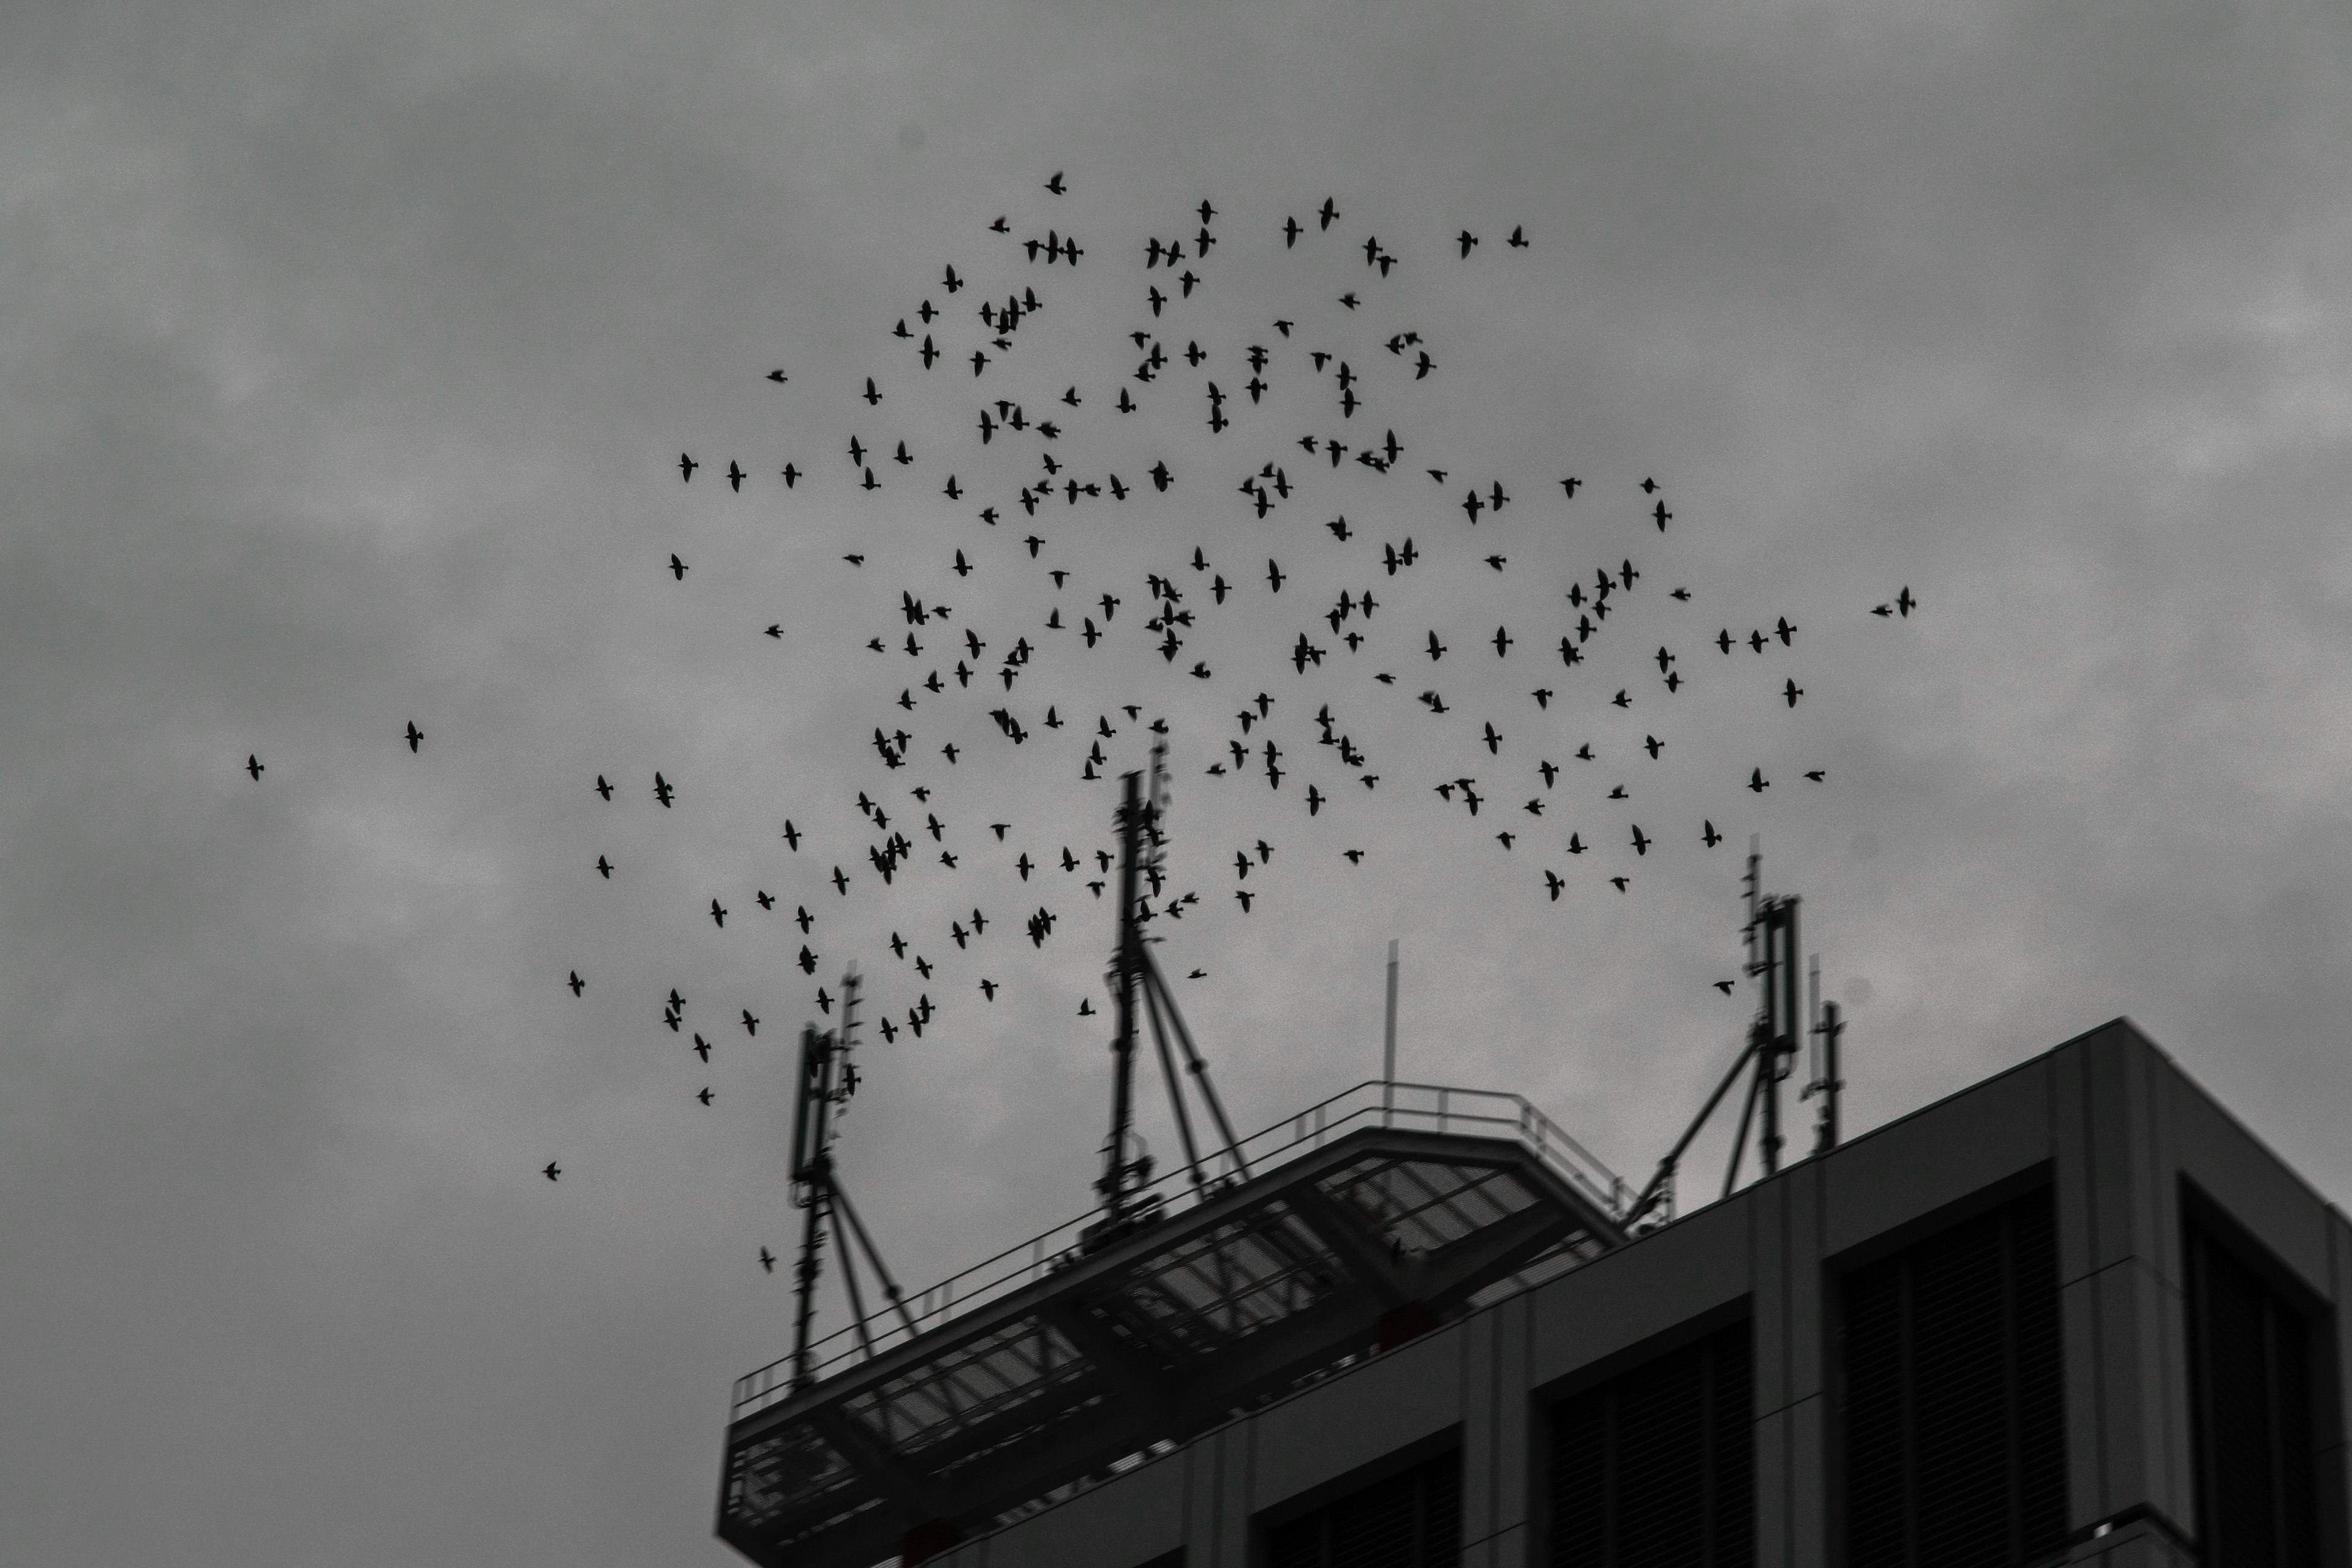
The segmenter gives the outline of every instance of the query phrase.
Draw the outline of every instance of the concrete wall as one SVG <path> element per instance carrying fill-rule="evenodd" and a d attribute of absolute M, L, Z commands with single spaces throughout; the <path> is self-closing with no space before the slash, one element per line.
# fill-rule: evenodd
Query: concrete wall
<path fill-rule="evenodd" d="M 1748 1310 L 1754 1328 L 1758 1568 L 1823 1568 L 1836 1554 L 1828 1479 L 1831 1357 L 1825 1307 L 1837 1273 L 2040 1181 L 2053 1185 L 2058 1222 L 2072 1523 L 2088 1532 L 2074 1557 L 2119 1568 L 2190 1563 L 2195 1516 L 2185 1363 L 2180 1202 L 2184 1178 L 2243 1227 L 2334 1317 L 2333 1398 L 2319 1401 L 2328 1568 L 2352 1568 L 2344 1410 L 2351 1408 L 2352 1227 L 2126 1022 L 2119 1020 L 1558 1278 L 1209 1434 L 1181 1449 L 940 1559 L 953 1568 L 1135 1568 L 1180 1550 L 1186 1568 L 1251 1568 L 1263 1526 L 1451 1442 L 1463 1448 L 1465 1568 L 1530 1568 L 1541 1561 L 1540 1410 L 1567 1389 L 1627 1363 L 1712 1315 Z"/>

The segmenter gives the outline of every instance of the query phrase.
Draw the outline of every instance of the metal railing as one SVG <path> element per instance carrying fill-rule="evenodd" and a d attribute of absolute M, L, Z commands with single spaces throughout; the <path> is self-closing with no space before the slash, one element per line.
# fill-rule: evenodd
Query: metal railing
<path fill-rule="evenodd" d="M 1605 1212 L 1621 1217 L 1631 1196 L 1624 1183 L 1541 1111 L 1516 1093 L 1372 1079 L 1357 1085 L 1241 1141 L 1240 1152 L 1255 1172 L 1279 1164 L 1362 1127 L 1379 1125 L 1512 1138 Z M 912 1327 L 894 1314 L 869 1314 L 864 1329 L 877 1352 L 986 1302 L 1010 1294 L 1079 1259 L 1084 1233 L 1102 1216 L 1095 1208 L 912 1295 L 906 1302 Z M 1196 1191 L 1182 1166 L 1171 1170 L 1137 1195 L 1167 1216 L 1225 1190 L 1242 1178 L 1230 1150 L 1219 1150 L 1204 1189 Z M 791 1358 L 782 1358 L 734 1381 L 730 1418 L 737 1420 L 792 1396 Z M 865 1354 L 866 1339 L 854 1322 L 812 1345 L 812 1373 L 819 1379 L 841 1363 Z"/>

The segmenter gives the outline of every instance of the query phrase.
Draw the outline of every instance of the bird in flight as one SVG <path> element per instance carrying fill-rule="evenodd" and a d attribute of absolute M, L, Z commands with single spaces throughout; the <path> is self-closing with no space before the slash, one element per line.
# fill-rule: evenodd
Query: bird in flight
<path fill-rule="evenodd" d="M 667 809 L 671 807 L 675 786 L 670 786 L 661 773 L 657 770 L 655 781 L 655 795 L 659 803 Z"/>
<path fill-rule="evenodd" d="M 772 1273 L 776 1259 L 766 1246 L 760 1247 L 759 1257 L 764 1271 Z"/>
<path fill-rule="evenodd" d="M 575 971 L 570 973 L 567 984 L 577 997 L 584 991 L 584 983 Z"/>
<path fill-rule="evenodd" d="M 679 465 L 682 479 L 687 482 L 690 482 L 691 473 L 698 465 L 688 454 L 680 453 Z"/>
<path fill-rule="evenodd" d="M 688 568 L 674 552 L 670 556 L 669 567 L 673 572 L 675 579 L 681 582 Z"/>
<path fill-rule="evenodd" d="M 1723 836 L 1715 829 L 1710 819 L 1703 820 L 1703 842 L 1706 847 L 1712 848 L 1723 841 Z"/>
<path fill-rule="evenodd" d="M 1066 194 L 1064 172 L 1056 171 L 1048 181 L 1045 183 L 1044 188 L 1050 193 L 1057 195 Z"/>
<path fill-rule="evenodd" d="M 604 777 L 600 774 L 596 780 L 594 787 L 603 798 L 609 802 L 613 795 L 612 787 Z"/>
<path fill-rule="evenodd" d="M 258 781 L 264 770 L 265 765 L 258 763 L 257 754 L 249 754 L 248 761 L 246 769 L 253 780 Z"/>
<path fill-rule="evenodd" d="M 1339 214 L 1334 199 L 1327 197 L 1319 212 L 1321 230 L 1328 231 L 1331 223 Z"/>
<path fill-rule="evenodd" d="M 405 739 L 413 753 L 417 752 L 423 736 L 421 730 L 412 721 L 407 723 Z"/>
<path fill-rule="evenodd" d="M 607 858 L 600 854 L 595 868 L 605 879 L 609 879 L 610 874 L 613 868 Z"/>
<path fill-rule="evenodd" d="M 544 1176 L 551 1182 L 558 1181 L 562 1173 L 560 1164 L 551 1161 L 543 1170 Z"/>

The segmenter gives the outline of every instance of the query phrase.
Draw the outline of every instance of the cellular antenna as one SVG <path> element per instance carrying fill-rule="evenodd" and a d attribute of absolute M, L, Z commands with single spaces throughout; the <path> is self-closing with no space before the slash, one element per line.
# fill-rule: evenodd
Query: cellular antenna
<path fill-rule="evenodd" d="M 1673 1217 L 1675 1175 L 1683 1155 L 1743 1072 L 1749 1072 L 1747 1095 L 1732 1142 L 1722 1191 L 1727 1198 L 1736 1187 L 1752 1124 L 1756 1127 L 1759 1161 L 1765 1176 L 1778 1173 L 1782 1146 L 1780 1085 L 1789 1075 L 1804 1028 L 1797 966 L 1800 901 L 1798 896 L 1765 896 L 1760 888 L 1760 846 L 1753 837 L 1744 880 L 1748 917 L 1741 932 L 1748 953 L 1744 972 L 1759 982 L 1759 1006 L 1741 1053 L 1677 1142 L 1661 1161 L 1655 1173 L 1625 1217 L 1627 1227 L 1655 1214 L 1657 1224 Z M 1819 1090 L 1828 1096 L 1815 1152 L 1835 1145 L 1834 1089 L 1822 1087 L 1836 1080 L 1834 1037 L 1822 1037 L 1829 1041 L 1825 1073 L 1802 1092 L 1805 1098 Z M 1810 1032 L 1821 1037 L 1824 1026 L 1817 1025 Z"/>
<path fill-rule="evenodd" d="M 804 1026 L 793 1117 L 791 1173 L 793 1203 L 804 1210 L 803 1245 L 795 1268 L 795 1310 L 793 1384 L 798 1390 L 814 1383 L 811 1354 L 815 1291 L 822 1274 L 826 1235 L 845 1222 L 848 1240 L 840 1242 L 842 1275 L 861 1349 L 870 1357 L 875 1349 L 856 1267 L 856 1252 L 862 1251 L 884 1295 L 910 1335 L 917 1328 L 899 1289 L 840 1185 L 832 1153 L 837 1112 L 856 1093 L 860 1078 L 853 1057 L 860 979 L 853 967 L 842 979 L 842 1019 L 838 1032 Z"/>
<path fill-rule="evenodd" d="M 1153 1163 L 1133 1129 L 1133 1085 L 1139 1010 L 1151 1035 L 1182 1149 L 1186 1173 L 1195 1192 L 1205 1194 L 1213 1184 L 1231 1176 L 1248 1179 L 1250 1168 L 1208 1075 L 1208 1070 L 1155 960 L 1143 927 L 1156 916 L 1150 903 L 1165 886 L 1165 744 L 1154 745 L 1149 794 L 1141 772 L 1125 773 L 1117 823 L 1120 837 L 1118 924 L 1112 967 L 1106 978 L 1114 998 L 1114 1081 L 1109 1130 L 1104 1146 L 1104 1170 L 1095 1187 L 1101 1200 L 1101 1217 L 1082 1232 L 1082 1247 L 1094 1250 L 1158 1218 L 1161 1198 L 1149 1191 Z M 1222 1144 L 1204 1162 L 1183 1084 L 1189 1076 Z M 1209 1163 L 1222 1154 L 1230 1168 L 1219 1173 Z"/>
<path fill-rule="evenodd" d="M 1811 988 L 1814 1022 L 1811 1032 L 1815 1040 L 1816 1074 L 1800 1098 L 1823 1097 L 1817 1119 L 1815 1153 L 1824 1153 L 1837 1146 L 1840 1136 L 1838 1100 L 1843 1083 L 1840 1071 L 1840 1040 L 1845 1026 L 1837 1003 L 1820 1001 L 1819 962 L 1817 954 L 1811 965 Z"/>

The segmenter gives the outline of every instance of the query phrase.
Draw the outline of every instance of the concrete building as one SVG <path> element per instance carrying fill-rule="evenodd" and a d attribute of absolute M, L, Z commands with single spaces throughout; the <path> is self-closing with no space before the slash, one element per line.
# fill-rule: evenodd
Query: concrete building
<path fill-rule="evenodd" d="M 1416 1273 L 1391 1226 L 1390 1296 L 1357 1305 L 1356 1352 L 1303 1379 L 1298 1358 L 1206 1395 L 1223 1410 L 1105 1468 L 1099 1452 L 1068 1458 L 1092 1468 L 1019 1505 L 881 1447 L 845 1425 L 856 1404 L 738 1398 L 720 1532 L 761 1563 L 836 1563 L 880 1536 L 762 1533 L 823 1466 L 777 1456 L 790 1430 L 831 1433 L 835 1468 L 877 1476 L 872 1502 L 850 1487 L 835 1517 L 898 1521 L 905 1552 L 950 1568 L 1365 1568 L 1689 1565 L 1693 1568 L 1971 1568 L 2063 1563 L 2352 1567 L 2345 1426 L 2352 1226 L 2127 1023 L 2121 1020 L 1654 1229 L 1614 1233 L 1592 1189 L 1500 1152 L 1528 1134 L 1401 1145 L 1386 1125 L 1340 1140 L 1356 1171 L 1371 1157 L 1467 1162 L 1474 1143 L 1533 1196 L 1485 1233 L 1517 1238 Z M 1134 1418 L 1121 1441 L 1181 1415 L 1164 1386 L 1114 1375 L 1137 1347 L 1103 1341 L 1096 1371 L 1073 1374 L 1077 1426 Z M 1033 1276 L 995 1304 L 1045 1338 L 1055 1295 L 1093 1263 Z M 878 1387 L 908 1385 L 886 1362 L 948 1333 L 962 1312 L 868 1362 Z M 1547 1264 L 1529 1264 L 1539 1209 L 1552 1217 Z M 1346 1224 L 1315 1226 L 1347 1264 Z M 1358 1277 L 1381 1284 L 1378 1255 Z"/>

